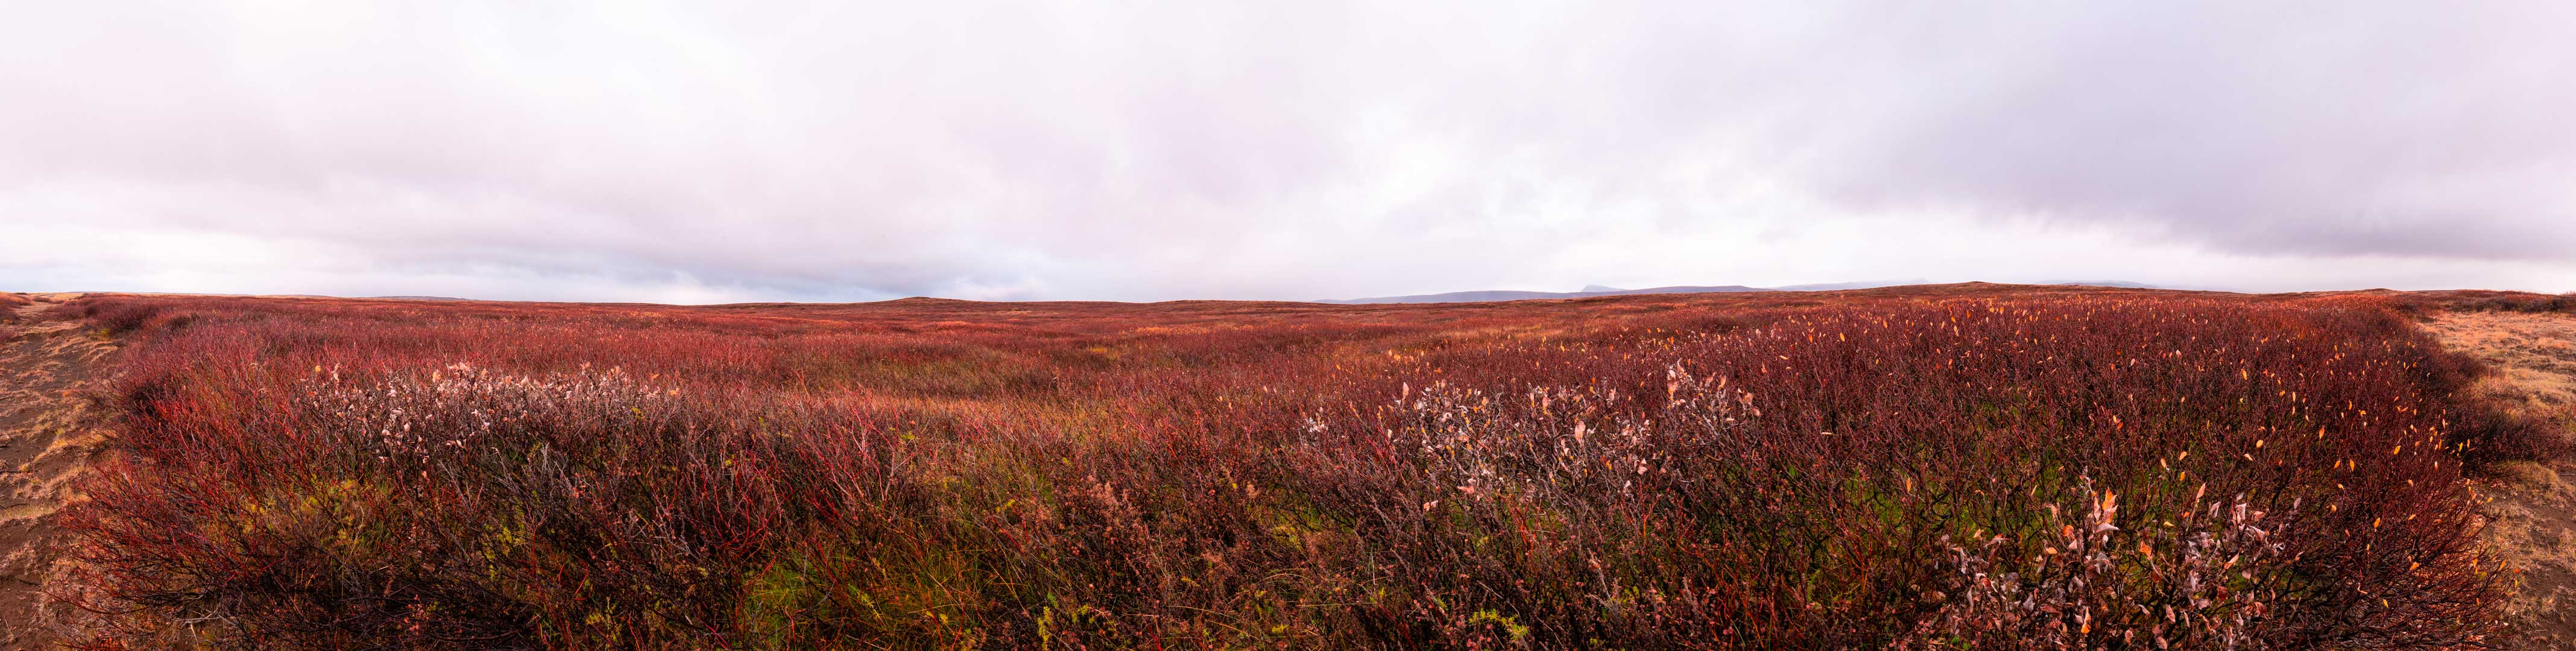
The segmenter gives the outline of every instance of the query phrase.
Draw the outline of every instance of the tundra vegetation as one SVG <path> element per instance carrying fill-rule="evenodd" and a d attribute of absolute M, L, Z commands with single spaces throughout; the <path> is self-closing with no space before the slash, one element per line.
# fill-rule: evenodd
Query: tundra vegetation
<path fill-rule="evenodd" d="M 1986 286 L 1844 292 L 1622 297 L 1500 304 L 1364 306 L 1221 302 L 668 306 L 129 296 L 86 297 L 53 310 L 131 341 L 117 393 L 119 457 L 93 470 L 72 513 L 84 648 L 743 649 L 1271 648 L 1572 649 L 1975 648 L 2457 648 L 2491 643 L 2510 574 L 2476 546 L 2475 497 L 2459 479 L 2499 460 L 2558 454 L 2559 441 L 2464 395 L 2478 363 L 2444 351 L 2406 316 L 2428 306 L 2385 295 L 2250 296 Z"/>

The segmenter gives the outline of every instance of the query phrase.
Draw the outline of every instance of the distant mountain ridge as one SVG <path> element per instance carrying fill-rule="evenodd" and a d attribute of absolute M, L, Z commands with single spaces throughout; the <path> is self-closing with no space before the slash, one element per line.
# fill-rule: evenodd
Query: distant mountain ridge
<path fill-rule="evenodd" d="M 2172 289 L 2167 287 L 2132 281 L 2110 280 L 2082 281 L 2062 281 L 2047 281 L 2039 284 L 2083 286 L 2147 289 Z"/>
<path fill-rule="evenodd" d="M 1468 291 L 1413 295 L 1344 299 L 1325 299 L 1312 302 L 1334 304 L 1387 304 L 1485 302 L 1545 299 L 1562 299 L 1601 296 L 1648 294 L 1679 294 L 1776 291 L 1834 291 L 1925 284 L 1930 282 L 1918 279 L 1905 281 L 1871 281 L 1791 285 L 1769 288 L 1734 285 L 1712 286 L 1671 286 L 1640 289 L 1625 289 L 1600 285 L 1587 285 L 1581 291 L 1559 292 L 1502 290 Z M 2047 281 L 2039 284 L 2160 289 L 2157 285 L 2127 281 Z"/>
<path fill-rule="evenodd" d="M 1641 294 L 1738 292 L 1771 291 L 1766 289 L 1736 285 L 1722 286 L 1676 286 L 1629 290 L 1594 285 L 1586 287 L 1586 291 L 1566 292 L 1519 291 L 1500 290 L 1488 291 L 1469 291 L 1432 294 L 1351 299 L 1327 299 L 1314 302 L 1341 304 L 1434 303 L 1507 301 L 1516 300 L 1577 298 L 1597 296 Z"/>
<path fill-rule="evenodd" d="M 1831 291 L 1928 284 L 1933 284 L 1927 279 L 1913 279 L 1900 281 L 1870 281 L 1789 285 L 1771 288 L 1775 291 Z"/>

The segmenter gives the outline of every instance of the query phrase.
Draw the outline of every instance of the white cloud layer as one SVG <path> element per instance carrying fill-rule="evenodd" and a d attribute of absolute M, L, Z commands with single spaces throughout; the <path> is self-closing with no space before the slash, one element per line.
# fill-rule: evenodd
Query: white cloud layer
<path fill-rule="evenodd" d="M 1874 280 L 2120 280 L 2248 290 L 2468 287 L 2576 291 L 2576 39 L 2576 5 L 2545 3 L 2069 6 L 2053 3 L 1921 8 L 1875 3 L 923 3 L 864 6 L 745 3 L 130 3 L 11 3 L 0 26 L 0 287 L 689 302 L 876 299 L 918 294 L 991 299 L 1323 298 L 1459 290 Z"/>

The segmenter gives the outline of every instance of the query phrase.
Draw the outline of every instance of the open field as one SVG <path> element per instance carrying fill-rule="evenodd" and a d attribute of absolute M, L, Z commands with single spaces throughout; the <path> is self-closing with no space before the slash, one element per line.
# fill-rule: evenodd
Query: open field
<path fill-rule="evenodd" d="M 2136 290 L 1961 285 L 1839 292 L 1626 296 L 1500 304 L 984 303 L 915 299 L 856 305 L 665 306 L 105 295 L 21 308 L 29 327 L 122 343 L 115 384 L 96 398 L 119 417 L 111 446 L 55 516 L 77 565 L 53 585 L 73 641 L 97 648 L 1210 648 L 2465 648 L 2512 643 L 2533 620 L 2519 573 L 2485 545 L 2477 484 L 2562 455 L 2558 404 L 2499 397 L 2526 365 L 2451 352 L 2487 328 L 2560 324 L 2547 312 L 2466 312 L 2491 296 L 2372 293 L 2263 296 Z"/>

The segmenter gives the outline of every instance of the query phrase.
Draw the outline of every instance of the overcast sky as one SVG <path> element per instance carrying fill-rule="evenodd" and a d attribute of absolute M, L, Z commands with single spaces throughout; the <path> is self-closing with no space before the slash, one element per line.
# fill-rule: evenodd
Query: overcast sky
<path fill-rule="evenodd" d="M 1310 299 L 1466 290 L 1893 280 L 2117 280 L 2256 291 L 2382 287 L 2576 289 L 2576 3 L 2028 3 L 1966 9 L 1952 3 L 1299 2 L 764 4 L 42 2 L 0 1 L 0 290 L 174 291 L 640 301 L 869 300 L 915 295 L 984 299 Z"/>

